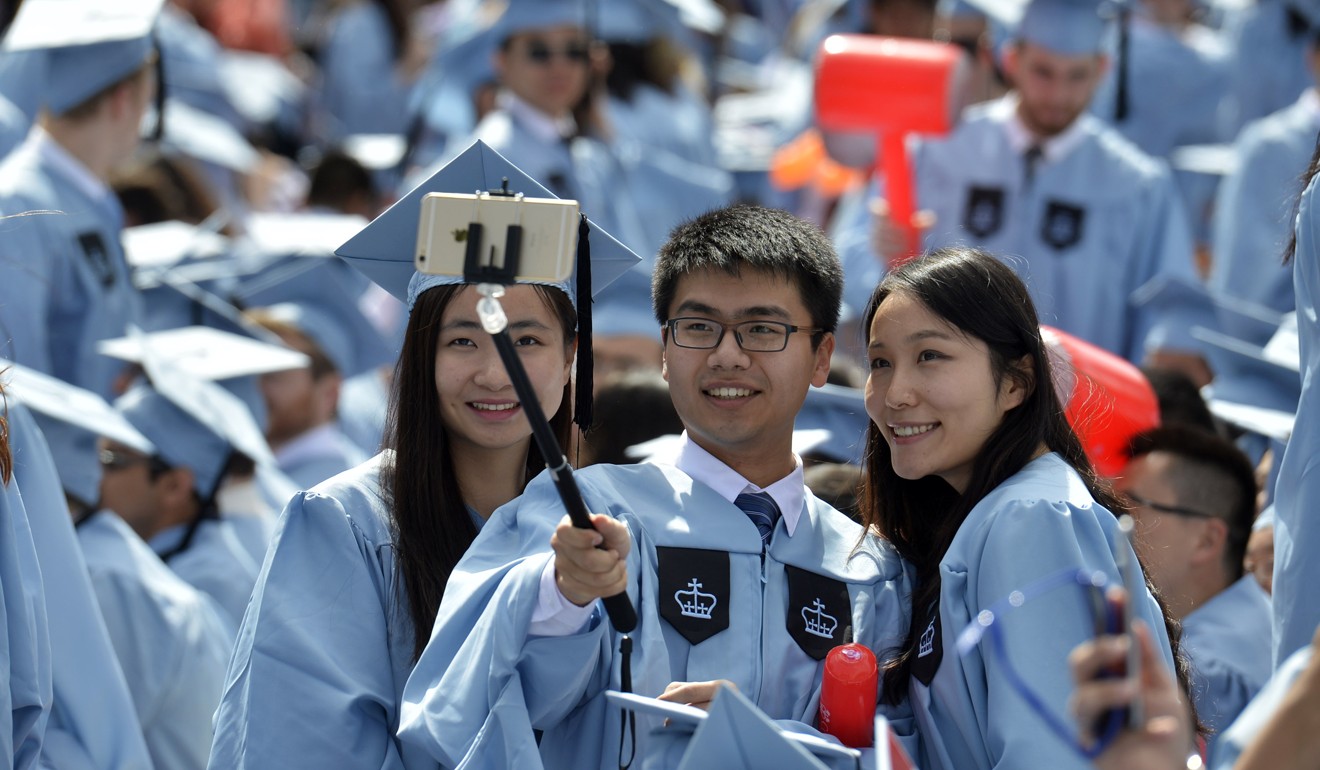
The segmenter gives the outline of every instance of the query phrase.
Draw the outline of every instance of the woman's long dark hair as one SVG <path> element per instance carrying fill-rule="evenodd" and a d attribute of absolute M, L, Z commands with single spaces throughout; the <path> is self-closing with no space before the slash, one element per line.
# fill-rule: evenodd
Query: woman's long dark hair
<path fill-rule="evenodd" d="M 971 478 L 962 495 L 936 475 L 913 481 L 900 478 L 893 469 L 890 449 L 874 422 L 869 428 L 860 507 L 864 525 L 889 540 L 916 569 L 917 579 L 911 606 L 917 618 L 940 596 L 939 564 L 963 521 L 980 500 L 1029 463 L 1042 446 L 1060 455 L 1078 473 L 1097 503 L 1119 513 L 1126 508 L 1106 482 L 1096 474 L 1053 389 L 1051 367 L 1034 306 L 1025 285 L 1008 266 L 986 253 L 972 248 L 948 248 L 909 262 L 886 276 L 873 293 L 866 310 L 864 331 L 869 342 L 871 323 L 883 301 L 897 292 L 920 301 L 926 308 L 969 337 L 983 341 L 988 346 L 992 374 L 997 384 L 1010 377 L 1026 392 L 1023 403 L 1005 413 L 1002 424 L 991 434 L 974 461 Z M 906 694 L 922 628 L 914 621 L 900 655 L 886 664 L 883 697 L 893 704 Z"/>
<path fill-rule="evenodd" d="M 4 385 L 0 381 L 0 485 L 7 485 L 10 481 L 12 470 L 12 461 L 9 443 L 9 431 L 5 411 Z"/>
<path fill-rule="evenodd" d="M 394 532 L 396 579 L 406 595 L 407 607 L 414 626 L 414 661 L 420 654 L 430 637 L 447 579 L 477 534 L 462 497 L 436 393 L 435 360 L 442 314 L 465 284 L 435 287 L 421 294 L 409 316 L 402 351 L 396 366 L 387 419 L 384 446 L 395 451 L 382 467 L 381 480 L 389 505 Z M 536 285 L 538 293 L 562 323 L 565 344 L 570 346 L 575 335 L 576 315 L 566 294 L 558 289 Z M 562 448 L 567 447 L 571 434 L 571 383 L 567 384 L 550 424 Z M 528 453 L 524 484 L 546 467 L 534 441 Z"/>
<path fill-rule="evenodd" d="M 1297 240 L 1297 226 L 1301 223 L 1297 221 L 1302 195 L 1315 177 L 1320 171 L 1320 136 L 1318 134 L 1312 156 L 1307 168 L 1300 179 L 1300 185 L 1297 189 L 1297 196 L 1293 208 L 1293 222 L 1295 223 L 1284 251 L 1282 262 L 1286 265 L 1290 264 L 1295 255 Z"/>

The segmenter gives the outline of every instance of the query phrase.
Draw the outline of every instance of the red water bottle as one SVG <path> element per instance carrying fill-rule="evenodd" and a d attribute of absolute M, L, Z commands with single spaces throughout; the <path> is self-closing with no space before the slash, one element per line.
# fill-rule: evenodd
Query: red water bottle
<path fill-rule="evenodd" d="M 872 746 L 878 689 L 878 668 L 876 659 L 871 650 L 861 644 L 851 643 L 833 648 L 827 656 L 824 668 L 818 722 L 820 730 L 837 738 L 846 746 L 854 748 L 868 748 Z"/>

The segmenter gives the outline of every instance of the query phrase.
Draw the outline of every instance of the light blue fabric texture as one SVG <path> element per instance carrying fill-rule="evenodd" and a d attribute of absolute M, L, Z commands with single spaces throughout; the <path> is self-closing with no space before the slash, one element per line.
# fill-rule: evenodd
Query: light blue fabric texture
<path fill-rule="evenodd" d="M 173 572 L 191 586 L 212 599 L 220 610 L 227 627 L 235 634 L 244 614 L 260 568 L 233 530 L 230 520 L 208 519 L 200 523 L 189 547 L 174 556 L 166 563 Z M 148 543 L 154 552 L 162 554 L 174 549 L 183 538 L 188 525 L 182 524 L 156 534 Z"/>
<path fill-rule="evenodd" d="M 1319 102 L 1312 91 L 1310 98 L 1302 97 L 1290 105 L 1245 127 L 1234 144 L 1238 162 L 1234 171 L 1224 178 L 1217 198 L 1212 269 L 1207 283 L 1212 291 L 1251 301 L 1282 314 L 1294 309 L 1292 272 L 1280 259 L 1292 235 L 1296 203 L 1320 126 Z M 1224 330 L 1258 345 L 1267 340 L 1243 334 L 1248 330 L 1235 325 Z"/>
<path fill-rule="evenodd" d="M 1310 644 L 1291 654 L 1273 675 L 1265 686 L 1251 701 L 1235 722 L 1226 730 L 1216 743 L 1207 766 L 1213 770 L 1231 770 L 1240 756 L 1278 712 L 1280 706 L 1291 687 L 1310 664 L 1315 650 Z"/>
<path fill-rule="evenodd" d="M 403 688 L 412 665 L 413 629 L 403 586 L 396 581 L 394 541 L 378 477 L 384 455 L 379 456 L 311 492 L 298 493 L 289 503 L 260 574 L 249 611 L 242 624 L 217 717 L 210 767 L 232 769 L 305 767 L 434 768 L 420 751 L 401 745 L 394 737 Z"/>
<path fill-rule="evenodd" d="M 1292 28 L 1289 19 L 1289 4 L 1284 0 L 1260 0 L 1243 6 L 1226 18 L 1224 28 L 1230 51 L 1229 97 L 1221 116 L 1225 136 L 1232 137 L 1249 122 L 1264 117 L 1293 102 L 1301 92 L 1313 84 L 1305 66 L 1306 34 Z"/>
<path fill-rule="evenodd" d="M 7 483 L 0 483 L 0 615 L 5 631 L 0 637 L 0 679 L 5 683 L 0 689 L 0 766 L 8 768 L 34 768 L 40 754 L 52 703 L 52 663 L 45 596 L 41 572 L 24 503 L 17 480 L 11 477 Z"/>
<path fill-rule="evenodd" d="M 1192 667 L 1192 692 L 1199 719 L 1215 732 L 1206 739 L 1211 754 L 1217 739 L 1267 682 L 1272 672 L 1271 639 L 1266 631 L 1271 625 L 1269 597 L 1251 575 L 1247 574 L 1183 619 L 1181 646 L 1190 659 Z"/>
<path fill-rule="evenodd" d="M 404 134 L 407 130 L 407 108 L 411 85 L 400 80 L 396 60 L 403 57 L 396 51 L 383 6 L 375 2 L 359 2 L 344 5 L 329 18 L 327 31 L 320 48 L 319 117 L 324 121 L 317 131 L 325 140 L 334 140 L 355 134 Z"/>
<path fill-rule="evenodd" d="M 1117 518 L 1094 501 L 1079 477 L 1056 453 L 1039 457 L 982 499 L 964 520 L 940 564 L 939 620 L 941 631 L 934 643 L 942 646 L 942 660 L 928 688 L 913 678 L 910 697 L 922 740 L 921 756 L 915 758 L 922 770 L 973 770 L 989 768 L 1092 768 L 1091 761 L 1053 735 L 1008 681 L 1002 664 L 992 656 L 994 640 L 986 637 L 970 655 L 958 657 L 957 637 L 979 613 L 1010 594 L 1062 569 L 1101 570 L 1110 581 L 1119 581 L 1113 548 Z M 1074 688 L 1066 661 L 1074 646 L 1091 638 L 1094 622 L 1080 592 L 1070 586 L 1045 594 L 998 618 L 1010 661 L 1048 707 L 1065 724 L 1072 724 L 1065 705 Z M 1149 594 L 1138 601 L 1135 615 L 1148 625 L 1167 666 L 1172 666 L 1161 610 Z"/>
<path fill-rule="evenodd" d="M 1027 284 L 1042 323 L 1053 326 L 1138 363 L 1150 347 L 1198 351 L 1202 344 L 1191 337 L 1188 324 L 1175 313 L 1160 307 L 1133 310 L 1127 295 L 1157 274 L 1195 278 L 1189 230 L 1166 166 L 1141 152 L 1094 116 L 1082 115 L 1073 129 L 1081 133 L 1079 140 L 1061 159 L 1042 162 L 1030 187 L 1025 183 L 1024 159 L 1009 143 L 1005 126 L 1017 102 L 1011 97 L 968 109 L 960 126 L 947 138 L 920 143 L 912 152 L 917 208 L 933 210 L 937 221 L 925 237 L 925 249 L 961 244 L 978 246 L 1006 261 Z M 837 241 L 845 272 L 845 297 L 850 307 L 860 310 L 882 274 L 882 266 L 870 247 L 871 216 L 863 210 Z M 1053 246 L 1044 239 L 1063 218 L 1049 213 L 1080 209 L 1081 222 Z M 987 197 L 1002 195 L 997 228 L 977 203 L 978 188 Z"/>
<path fill-rule="evenodd" d="M 36 139 L 45 133 L 36 131 L 0 164 L 0 213 L 8 215 L 29 211 L 64 211 L 5 220 L 6 236 L 0 243 L 0 327 L 11 340 L 8 358 L 109 398 L 113 379 L 124 364 L 99 354 L 94 347 L 99 341 L 124 335 L 128 325 L 140 318 L 140 298 L 131 281 L 119 239 L 123 214 L 112 194 L 98 201 L 89 197 L 60 171 L 51 167 L 39 154 Z"/>
<path fill-rule="evenodd" d="M 907 633 L 910 574 L 892 549 L 873 538 L 862 539 L 860 527 L 809 493 L 792 537 L 781 519 L 762 561 L 762 539 L 747 516 L 722 496 L 673 467 L 659 465 L 595 466 L 574 474 L 588 509 L 616 517 L 628 526 L 633 544 L 628 557 L 629 595 L 639 618 L 631 661 L 633 692 L 655 697 L 671 682 L 727 679 L 772 719 L 791 720 L 809 732 L 817 717 L 823 663 L 807 655 L 786 629 L 787 618 L 800 609 L 789 604 L 788 571 L 795 568 L 841 582 L 849 603 L 854 639 L 881 654 L 899 646 Z M 564 510 L 549 474 L 544 472 L 530 483 L 521 497 L 496 510 L 451 576 L 434 632 L 406 688 L 400 739 L 448 767 L 487 768 L 532 766 L 585 768 L 617 766 L 621 712 L 607 704 L 602 691 L 621 688 L 619 637 L 597 612 L 580 633 L 564 637 L 528 637 L 528 626 L 538 599 L 542 572 L 553 555 L 548 541 Z M 662 603 L 679 601 L 657 590 L 659 547 L 698 549 L 729 558 L 728 627 L 694 646 L 661 616 Z M 650 729 L 661 726 L 659 718 L 638 715 L 638 758 L 648 756 Z M 894 718 L 896 730 L 911 738 L 911 717 L 906 708 L 881 707 Z M 538 749 L 532 730 L 543 730 Z"/>
<path fill-rule="evenodd" d="M 21 144 L 25 138 L 31 126 L 31 120 L 11 101 L 0 93 L 0 159 L 2 159 Z"/>
<path fill-rule="evenodd" d="M 389 394 L 380 370 L 371 370 L 350 378 L 345 379 L 341 388 L 338 406 L 338 423 L 342 432 L 365 453 L 372 455 L 380 451 L 384 430 Z"/>
<path fill-rule="evenodd" d="M 276 453 L 279 470 L 290 479 L 298 490 L 307 490 L 328 479 L 365 461 L 369 456 L 344 434 L 336 423 L 332 422 L 310 431 L 295 439 Z M 296 451 L 289 451 L 296 445 Z"/>
<path fill-rule="evenodd" d="M 1316 315 L 1320 293 L 1320 213 L 1317 209 L 1317 183 L 1313 179 L 1302 195 L 1296 222 L 1297 242 L 1293 265 L 1301 366 L 1301 390 L 1293 432 L 1283 457 L 1275 487 L 1275 562 L 1273 588 L 1274 632 L 1274 659 L 1276 667 L 1296 650 L 1308 646 L 1316 627 L 1320 625 L 1320 603 L 1315 601 L 1314 588 L 1320 581 L 1320 560 L 1314 556 L 1320 540 L 1320 519 L 1313 514 L 1320 504 L 1320 426 L 1320 320 Z"/>
<path fill-rule="evenodd" d="M 124 522 L 109 511 L 99 511 L 83 522 L 77 531 L 93 585 L 114 649 L 126 678 L 154 765 L 158 768 L 204 769 L 211 740 L 211 720 L 221 693 L 233 637 L 212 601 L 176 577 Z"/>
<path fill-rule="evenodd" d="M 114 767 L 129 770 L 150 770 L 152 764 L 128 688 L 99 609 L 66 504 L 53 458 L 29 411 L 10 397 L 7 411 L 17 484 L 21 487 L 44 584 L 52 665 L 53 705 L 43 750 L 44 758 L 52 767 L 73 770 Z"/>

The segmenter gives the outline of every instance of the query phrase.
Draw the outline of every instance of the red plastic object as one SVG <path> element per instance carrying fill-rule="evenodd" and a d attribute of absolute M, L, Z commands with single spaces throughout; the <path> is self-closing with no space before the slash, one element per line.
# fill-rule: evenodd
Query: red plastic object
<path fill-rule="evenodd" d="M 1126 449 L 1133 436 L 1160 424 L 1158 400 L 1149 382 L 1137 368 L 1124 359 L 1078 338 L 1042 324 L 1042 335 L 1051 354 L 1056 388 L 1070 424 L 1079 437 L 1092 463 L 1101 475 L 1113 477 L 1119 474 L 1126 463 Z"/>
<path fill-rule="evenodd" d="M 821 731 L 836 737 L 845 745 L 854 748 L 868 748 L 872 746 L 878 690 L 878 668 L 875 656 L 867 647 L 855 643 L 835 647 L 827 654 L 823 675 L 818 724 Z"/>
<path fill-rule="evenodd" d="M 877 158 L 882 165 L 891 219 L 905 234 L 908 257 L 919 253 L 918 234 L 911 221 L 915 209 L 909 163 L 905 146 L 908 133 L 945 134 L 951 129 L 955 112 L 955 75 L 963 54 L 956 45 L 928 41 L 856 34 L 830 36 L 821 44 L 816 61 L 815 102 L 817 121 L 823 129 L 845 131 L 875 131 L 879 134 Z"/>

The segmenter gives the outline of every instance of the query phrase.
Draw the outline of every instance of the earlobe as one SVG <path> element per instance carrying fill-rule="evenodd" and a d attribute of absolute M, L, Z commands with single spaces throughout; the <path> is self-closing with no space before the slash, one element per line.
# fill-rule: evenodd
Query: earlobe
<path fill-rule="evenodd" d="M 831 360 L 835 345 L 835 334 L 826 332 L 816 351 L 816 360 L 811 384 L 816 387 L 822 387 L 828 380 Z"/>

